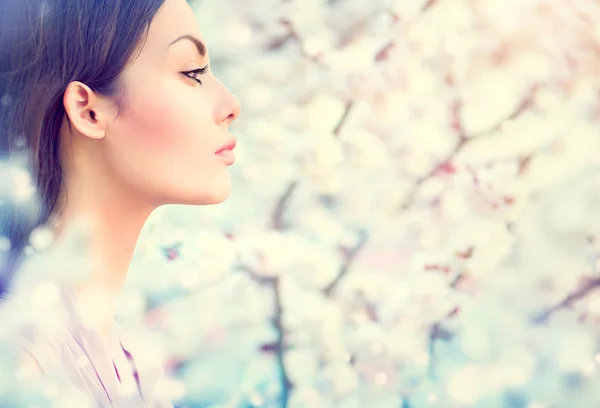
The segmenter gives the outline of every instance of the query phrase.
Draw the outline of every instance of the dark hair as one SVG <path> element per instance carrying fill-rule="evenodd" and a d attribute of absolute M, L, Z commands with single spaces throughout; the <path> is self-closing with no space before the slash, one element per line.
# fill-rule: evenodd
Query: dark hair
<path fill-rule="evenodd" d="M 59 143 L 61 126 L 66 116 L 63 104 L 63 95 L 70 81 L 80 81 L 96 92 L 114 98 L 118 104 L 122 102 L 123 92 L 119 79 L 122 71 L 145 40 L 151 21 L 165 0 L 0 0 L 0 163 L 7 165 L 19 164 L 29 171 L 36 191 L 33 198 L 26 202 L 15 199 L 15 187 L 10 184 L 10 180 L 0 180 L 0 238 L 9 240 L 10 249 L 0 248 L 0 295 L 6 292 L 9 283 L 22 258 L 31 233 L 36 227 L 46 224 L 50 216 L 58 210 L 62 181 Z M 10 175 L 5 166 L 0 172 L 2 178 Z"/>

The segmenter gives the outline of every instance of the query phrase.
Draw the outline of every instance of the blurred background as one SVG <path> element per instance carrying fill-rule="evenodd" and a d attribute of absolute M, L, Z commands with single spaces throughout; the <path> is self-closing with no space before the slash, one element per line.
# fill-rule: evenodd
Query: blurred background
<path fill-rule="evenodd" d="M 231 130 L 239 138 L 237 163 L 231 169 L 235 192 L 225 204 L 211 207 L 166 207 L 155 213 L 143 231 L 120 306 L 119 320 L 137 331 L 149 356 L 162 358 L 171 379 L 162 385 L 180 407 L 283 408 L 417 408 L 426 407 L 589 408 L 599 406 L 600 239 L 600 100 L 600 4 L 594 0 L 191 0 L 210 50 L 212 71 L 242 100 L 242 114 Z"/>

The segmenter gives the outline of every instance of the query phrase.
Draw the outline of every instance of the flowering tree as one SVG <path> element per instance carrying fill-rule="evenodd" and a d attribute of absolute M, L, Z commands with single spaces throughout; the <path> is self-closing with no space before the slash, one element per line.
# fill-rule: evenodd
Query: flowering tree
<path fill-rule="evenodd" d="M 143 234 L 120 308 L 120 319 L 140 331 L 148 354 L 161 355 L 174 379 L 162 385 L 184 407 L 508 407 L 512 408 L 591 407 L 600 403 L 598 351 L 600 218 L 595 210 L 600 201 L 598 71 L 600 67 L 600 6 L 591 0 L 439 0 L 417 1 L 300 0 L 278 1 L 205 0 L 194 2 L 211 54 L 211 67 L 241 99 L 244 111 L 232 131 L 239 136 L 238 162 L 232 169 L 234 193 L 227 203 L 209 208 L 169 207 L 154 214 Z"/>
<path fill-rule="evenodd" d="M 495 2 L 474 0 L 386 1 L 220 1 L 195 2 L 211 55 L 212 67 L 242 100 L 243 113 L 234 130 L 241 142 L 234 194 L 226 204 L 211 209 L 169 208 L 154 217 L 138 251 L 139 280 L 132 285 L 148 295 L 149 321 L 183 385 L 176 387 L 190 406 L 293 407 L 590 407 L 599 404 L 597 323 L 600 315 L 598 252 L 600 181 L 598 170 L 598 88 L 600 7 L 593 1 L 538 0 Z"/>

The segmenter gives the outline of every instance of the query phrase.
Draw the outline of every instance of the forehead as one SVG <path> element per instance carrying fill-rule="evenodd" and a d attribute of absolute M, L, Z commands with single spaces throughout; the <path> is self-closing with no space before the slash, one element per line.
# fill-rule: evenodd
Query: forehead
<path fill-rule="evenodd" d="M 166 49 L 173 40 L 183 35 L 191 35 L 203 40 L 196 16 L 186 0 L 165 0 L 161 8 L 154 17 L 148 31 L 145 48 L 157 48 Z"/>

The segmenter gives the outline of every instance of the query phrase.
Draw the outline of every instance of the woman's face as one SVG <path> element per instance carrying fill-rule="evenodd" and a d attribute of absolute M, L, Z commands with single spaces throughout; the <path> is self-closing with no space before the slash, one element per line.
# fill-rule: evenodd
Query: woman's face
<path fill-rule="evenodd" d="M 211 72 L 208 53 L 194 13 L 185 0 L 166 0 L 151 23 L 147 38 L 138 56 L 124 71 L 121 76 L 125 94 L 119 114 L 109 123 L 103 143 L 103 155 L 115 181 L 127 190 L 147 198 L 155 204 L 217 204 L 230 195 L 231 183 L 227 167 L 233 163 L 233 152 L 217 153 L 224 148 L 231 149 L 236 140 L 227 129 L 239 114 L 240 103 Z M 209 66 L 205 74 L 185 73 Z"/>

